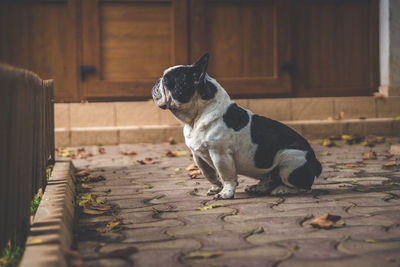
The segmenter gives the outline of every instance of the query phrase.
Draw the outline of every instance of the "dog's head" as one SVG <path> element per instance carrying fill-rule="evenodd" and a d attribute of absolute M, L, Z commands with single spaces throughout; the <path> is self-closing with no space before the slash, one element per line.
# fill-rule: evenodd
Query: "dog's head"
<path fill-rule="evenodd" d="M 181 110 L 190 103 L 198 99 L 207 100 L 213 98 L 217 90 L 216 86 L 207 81 L 207 76 L 206 72 L 209 58 L 209 54 L 206 53 L 195 63 L 191 65 L 180 65 L 169 68 L 165 70 L 162 78 L 158 79 L 152 90 L 152 95 L 155 102 L 161 109 L 169 109 L 172 111 Z"/>

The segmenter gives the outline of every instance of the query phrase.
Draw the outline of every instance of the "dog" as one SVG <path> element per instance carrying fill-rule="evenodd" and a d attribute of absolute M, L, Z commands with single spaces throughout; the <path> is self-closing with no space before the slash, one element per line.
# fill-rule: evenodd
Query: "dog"
<path fill-rule="evenodd" d="M 195 63 L 191 65 L 179 65 L 168 68 L 164 72 L 162 78 L 158 79 L 152 89 L 152 96 L 156 105 L 162 109 L 171 111 L 176 118 L 184 124 L 184 132 L 185 143 L 192 152 L 193 160 L 211 184 L 208 195 L 215 195 L 214 199 L 229 199 L 233 198 L 238 184 L 237 179 L 238 174 L 258 179 L 260 183 L 246 188 L 247 193 L 279 195 L 298 193 L 310 190 L 315 178 L 321 174 L 322 167 L 309 143 L 299 134 L 287 126 L 279 122 L 253 113 L 241 107 L 234 102 L 220 84 L 206 73 L 210 54 L 206 53 Z"/>

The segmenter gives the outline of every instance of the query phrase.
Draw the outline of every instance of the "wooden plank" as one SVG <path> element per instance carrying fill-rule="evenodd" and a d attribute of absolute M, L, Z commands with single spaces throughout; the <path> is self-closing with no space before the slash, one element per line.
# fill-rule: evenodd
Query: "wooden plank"
<path fill-rule="evenodd" d="M 77 65 L 78 61 L 78 33 L 77 29 L 78 25 L 78 0 L 69 0 L 67 1 L 41 1 L 26 3 L 17 1 L 0 3 L 0 39 L 8 41 L 0 43 L 0 61 L 31 70 L 37 73 L 42 77 L 46 79 L 53 78 L 58 82 L 55 91 L 57 101 L 79 101 L 79 95 Z"/>
<path fill-rule="evenodd" d="M 298 66 L 298 71 L 294 81 L 296 96 L 337 96 L 360 95 L 370 95 L 372 91 L 377 89 L 378 81 L 378 44 L 377 29 L 378 25 L 377 16 L 377 1 L 373 0 L 366 1 L 352 0 L 347 1 L 341 0 L 329 0 L 325 1 L 313 0 L 303 0 L 295 2 L 294 15 L 295 20 L 293 34 L 295 42 L 293 48 L 295 61 Z"/>

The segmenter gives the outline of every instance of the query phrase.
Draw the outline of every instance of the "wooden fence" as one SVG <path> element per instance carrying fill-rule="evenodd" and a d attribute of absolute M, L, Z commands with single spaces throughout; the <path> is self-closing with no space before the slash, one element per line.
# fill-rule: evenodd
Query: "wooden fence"
<path fill-rule="evenodd" d="M 5 65 L 0 63 L 0 252 L 15 232 L 26 234 L 29 228 L 30 220 L 30 208 L 32 198 L 46 181 L 46 167 L 49 163 L 54 162 L 54 115 L 53 80 L 42 81 L 35 73 Z"/>

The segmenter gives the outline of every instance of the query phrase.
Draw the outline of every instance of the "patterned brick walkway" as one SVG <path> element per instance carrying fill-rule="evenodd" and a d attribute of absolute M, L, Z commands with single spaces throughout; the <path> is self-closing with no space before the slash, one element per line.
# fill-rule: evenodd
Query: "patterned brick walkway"
<path fill-rule="evenodd" d="M 371 149 L 362 145 L 348 145 L 338 140 L 339 146 L 328 148 L 313 142 L 313 146 L 324 167 L 321 177 L 316 180 L 311 193 L 296 196 L 276 197 L 253 197 L 244 192 L 245 187 L 256 181 L 242 176 L 234 200 L 215 200 L 205 195 L 209 184 L 201 175 L 194 179 L 189 177 L 185 169 L 191 162 L 190 156 L 165 157 L 166 150 L 186 149 L 184 145 L 134 145 L 104 146 L 104 154 L 98 153 L 98 147 L 86 147 L 85 151 L 94 155 L 73 161 L 77 169 L 89 169 L 93 175 L 102 175 L 106 180 L 88 184 L 92 189 L 81 189 L 79 195 L 89 192 L 97 196 L 97 202 L 104 201 L 103 205 L 111 205 L 112 209 L 101 215 L 90 215 L 80 212 L 75 234 L 76 246 L 85 262 L 90 266 L 278 266 L 400 266 L 400 165 L 383 167 L 388 162 L 396 160 L 396 156 L 388 157 L 389 143 L 379 144 L 372 148 L 377 154 L 377 159 L 362 160 L 362 156 Z M 312 227 L 308 222 L 313 217 L 318 217 L 328 213 L 343 217 L 333 228 L 325 230 Z M 137 161 L 149 157 L 156 160 L 155 164 L 142 165 Z M 121 154 L 135 150 L 136 156 Z M 400 138 L 392 138 L 392 143 L 400 143 Z"/>

